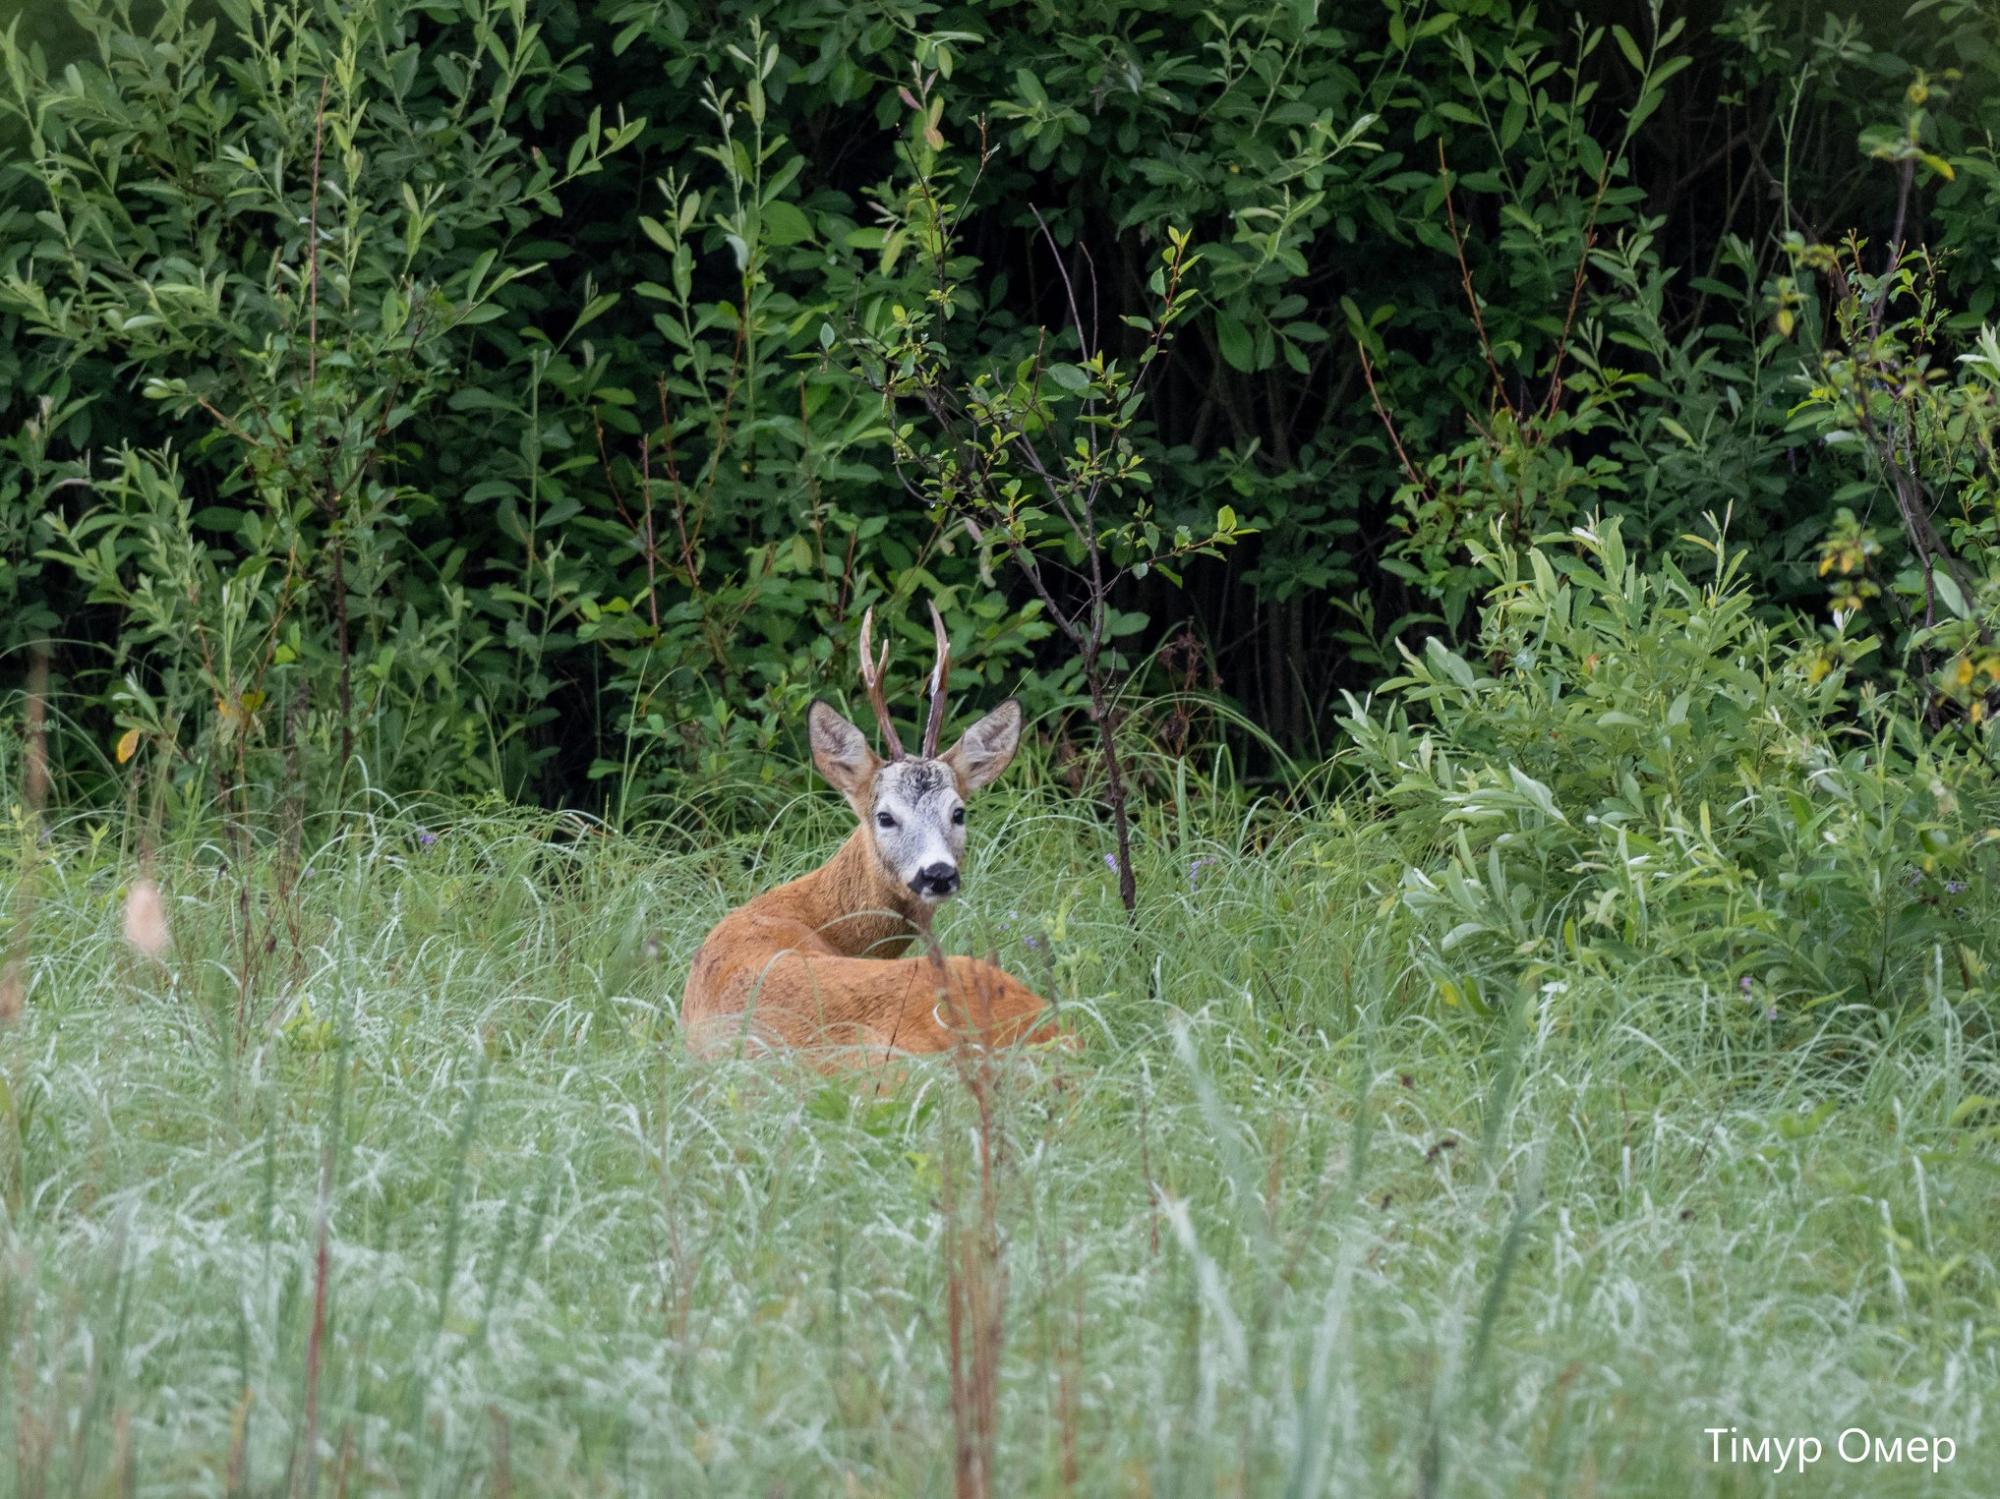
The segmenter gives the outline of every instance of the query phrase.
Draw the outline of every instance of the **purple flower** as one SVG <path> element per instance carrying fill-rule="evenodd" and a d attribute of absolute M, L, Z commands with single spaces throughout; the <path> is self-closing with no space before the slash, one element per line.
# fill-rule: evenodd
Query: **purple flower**
<path fill-rule="evenodd" d="M 1750 998 L 1753 988 L 1753 979 L 1747 974 L 1740 979 L 1739 987 L 1746 1000 Z"/>
<path fill-rule="evenodd" d="M 418 829 L 418 840 L 421 846 L 427 849 L 433 846 L 438 840 L 438 835 L 430 830 L 426 829 Z"/>
<path fill-rule="evenodd" d="M 1954 880 L 1946 880 L 1945 886 L 1946 892 L 1954 895 L 1962 893 L 1967 889 L 1966 881 Z"/>
<path fill-rule="evenodd" d="M 1190 864 L 1188 879 L 1191 893 L 1197 889 L 1199 880 L 1203 870 L 1220 862 L 1219 858 L 1208 856 L 1195 858 Z"/>
<path fill-rule="evenodd" d="M 1105 853 L 1103 858 L 1108 870 L 1115 874 L 1119 872 L 1119 862 L 1115 853 Z"/>

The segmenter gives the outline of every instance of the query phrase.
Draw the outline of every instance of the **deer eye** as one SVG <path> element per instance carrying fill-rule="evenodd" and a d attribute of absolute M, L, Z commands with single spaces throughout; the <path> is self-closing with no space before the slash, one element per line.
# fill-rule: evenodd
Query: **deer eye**
<path fill-rule="evenodd" d="M 896 820 L 892 815 L 885 812 L 879 812 L 876 817 L 877 825 L 884 829 L 895 829 L 898 825 Z"/>
<path fill-rule="evenodd" d="M 962 805 L 954 809 L 951 819 L 954 825 L 964 825 L 966 818 L 966 810 Z"/>

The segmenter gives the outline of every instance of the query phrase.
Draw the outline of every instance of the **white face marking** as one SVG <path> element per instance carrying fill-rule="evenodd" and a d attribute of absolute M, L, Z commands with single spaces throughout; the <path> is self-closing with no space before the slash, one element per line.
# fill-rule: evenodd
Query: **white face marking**
<path fill-rule="evenodd" d="M 867 817 L 880 859 L 898 881 L 928 903 L 937 904 L 958 891 L 965 838 L 963 802 L 952 770 L 940 760 L 908 760 L 887 763 L 875 776 L 873 805 Z"/>

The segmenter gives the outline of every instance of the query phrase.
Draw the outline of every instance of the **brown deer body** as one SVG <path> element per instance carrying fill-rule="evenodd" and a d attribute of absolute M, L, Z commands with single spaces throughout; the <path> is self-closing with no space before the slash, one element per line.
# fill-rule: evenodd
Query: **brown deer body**
<path fill-rule="evenodd" d="M 886 655 L 870 661 L 868 618 L 861 629 L 862 674 L 880 725 L 887 758 L 876 757 L 862 733 L 825 702 L 814 702 L 807 721 L 815 764 L 855 810 L 860 825 L 826 864 L 731 911 L 708 935 L 692 962 L 680 1017 L 689 1047 L 699 1056 L 789 1048 L 828 1068 L 865 1064 L 891 1054 L 939 1052 L 964 1042 L 997 1045 L 1057 1038 L 1041 997 L 990 962 L 936 954 L 930 934 L 935 908 L 960 888 L 965 799 L 997 777 L 1014 756 L 1022 726 L 1019 705 L 1010 699 L 973 725 L 957 745 L 937 755 L 948 660 L 944 631 L 933 606 L 938 654 L 931 681 L 931 709 L 920 756 L 904 755 L 879 684 Z M 922 943 L 920 955 L 903 957 L 913 943 Z"/>

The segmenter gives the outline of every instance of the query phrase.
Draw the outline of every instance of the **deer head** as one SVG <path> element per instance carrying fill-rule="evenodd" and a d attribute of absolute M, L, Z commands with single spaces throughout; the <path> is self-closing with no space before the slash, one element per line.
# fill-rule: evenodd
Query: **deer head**
<path fill-rule="evenodd" d="M 964 847 L 966 798 L 998 777 L 1016 754 L 1022 727 L 1021 706 L 1011 697 L 971 726 L 958 742 L 940 756 L 936 745 L 944 721 L 949 657 L 946 631 L 934 602 L 930 609 L 936 645 L 928 715 L 919 754 L 913 758 L 904 752 L 884 696 L 883 677 L 890 651 L 885 640 L 878 655 L 871 652 L 872 610 L 864 615 L 860 635 L 860 674 L 879 727 L 883 756 L 873 753 L 861 731 L 824 700 L 814 701 L 807 717 L 814 764 L 851 805 L 869 838 L 883 873 L 927 905 L 936 905 L 959 891 Z"/>

